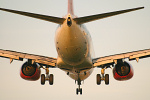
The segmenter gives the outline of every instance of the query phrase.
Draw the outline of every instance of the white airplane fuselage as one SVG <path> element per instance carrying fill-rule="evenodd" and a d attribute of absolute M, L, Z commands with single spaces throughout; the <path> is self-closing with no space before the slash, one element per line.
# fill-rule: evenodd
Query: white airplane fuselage
<path fill-rule="evenodd" d="M 66 18 L 66 19 L 62 25 L 59 25 L 56 31 L 55 43 L 58 55 L 57 62 L 57 67 L 67 72 L 69 76 L 75 80 L 79 80 L 81 81 L 87 78 L 92 72 L 93 70 L 92 66 L 93 67 L 92 59 L 94 55 L 93 53 L 92 42 L 91 37 L 88 31 L 84 25 L 75 24 L 77 23 L 73 20 L 71 15 L 69 13 Z M 68 25 L 68 20 L 70 21 L 70 25 Z M 70 20 L 69 18 L 70 16 Z"/>

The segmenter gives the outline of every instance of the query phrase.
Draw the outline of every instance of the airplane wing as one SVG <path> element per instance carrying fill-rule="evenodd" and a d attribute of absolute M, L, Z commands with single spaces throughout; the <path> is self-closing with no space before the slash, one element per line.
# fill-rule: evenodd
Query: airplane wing
<path fill-rule="evenodd" d="M 145 8 L 143 7 L 137 7 L 139 8 L 135 8 L 123 10 L 111 12 L 100 14 L 92 15 L 83 17 L 75 18 L 73 19 L 79 24 L 81 24 L 93 21 L 100 19 L 101 19 L 113 16 L 125 13 L 138 10 Z"/>
<path fill-rule="evenodd" d="M 96 67 L 100 67 L 113 65 L 114 63 L 117 64 L 117 60 L 124 59 L 128 58 L 130 60 L 128 61 L 135 60 L 136 60 L 138 63 L 139 59 L 150 57 L 150 49 L 145 49 L 147 50 L 142 50 L 136 51 L 125 53 L 113 55 L 104 57 L 101 57 L 93 59 L 93 61 L 94 65 L 92 66 Z"/>
<path fill-rule="evenodd" d="M 56 58 L 48 57 L 37 55 L 24 53 L 13 51 L 8 50 L 4 50 L 0 49 L 0 57 L 9 58 L 10 59 L 10 63 L 14 60 L 24 61 L 22 60 L 24 59 L 28 59 L 28 61 L 31 61 L 29 62 L 34 63 L 35 62 L 40 64 L 43 65 L 51 67 L 55 67 L 57 59 Z"/>
<path fill-rule="evenodd" d="M 2 8 L 0 8 L 0 10 L 8 12 L 17 14 L 30 17 L 35 18 L 42 20 L 43 20 L 55 23 L 60 24 L 62 24 L 63 23 L 65 19 L 63 18 L 56 17 L 52 16 L 45 15 L 30 13 L 31 12 L 26 12 L 14 10 Z"/>

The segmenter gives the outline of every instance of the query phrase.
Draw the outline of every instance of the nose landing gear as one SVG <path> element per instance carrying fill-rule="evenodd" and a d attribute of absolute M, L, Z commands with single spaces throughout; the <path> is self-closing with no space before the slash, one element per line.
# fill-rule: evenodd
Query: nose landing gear
<path fill-rule="evenodd" d="M 78 86 L 79 86 L 76 90 L 76 92 L 77 96 L 80 91 L 80 95 L 82 95 L 82 88 L 80 88 L 81 82 L 82 81 L 78 80 Z"/>

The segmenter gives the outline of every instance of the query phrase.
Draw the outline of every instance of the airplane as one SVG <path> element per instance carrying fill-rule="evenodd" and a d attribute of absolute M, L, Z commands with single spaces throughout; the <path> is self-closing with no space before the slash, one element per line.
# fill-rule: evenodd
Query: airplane
<path fill-rule="evenodd" d="M 23 79 L 31 81 L 35 81 L 39 79 L 41 76 L 41 84 L 44 85 L 46 81 L 49 81 L 49 85 L 53 85 L 54 79 L 54 75 L 49 73 L 49 69 L 52 68 L 58 68 L 66 72 L 67 75 L 73 79 L 77 83 L 78 87 L 76 90 L 76 94 L 82 94 L 81 82 L 88 78 L 91 74 L 92 73 L 94 68 L 101 68 L 101 74 L 96 74 L 96 79 L 97 85 L 101 85 L 101 81 L 104 81 L 106 85 L 109 85 L 109 74 L 105 74 L 105 70 L 108 68 L 113 68 L 113 75 L 116 80 L 121 81 L 128 80 L 132 78 L 134 73 L 133 68 L 130 63 L 127 62 L 126 59 L 129 59 L 129 61 L 136 60 L 138 63 L 139 59 L 150 57 L 150 49 L 141 50 L 118 54 L 103 57 L 95 58 L 93 53 L 94 53 L 92 42 L 92 40 L 89 32 L 84 24 L 93 21 L 113 16 L 133 11 L 139 10 L 144 8 L 145 7 L 140 7 L 129 9 L 99 14 L 81 17 L 77 17 L 74 13 L 73 4 L 73 0 L 68 0 L 68 11 L 67 15 L 61 18 L 62 17 L 57 17 L 45 15 L 38 14 L 27 12 L 8 9 L 2 8 L 0 8 L 0 10 L 25 16 L 31 17 L 42 20 L 55 23 L 59 25 L 56 31 L 55 44 L 58 55 L 58 57 L 57 58 L 49 57 L 38 55 L 19 52 L 10 50 L 6 50 L 0 49 L 0 57 L 7 58 L 9 58 L 11 63 L 15 60 L 24 61 L 22 60 L 27 59 L 27 62 L 26 62 L 21 66 L 20 75 Z M 47 72 L 45 74 L 41 74 L 41 69 L 43 69 Z"/>

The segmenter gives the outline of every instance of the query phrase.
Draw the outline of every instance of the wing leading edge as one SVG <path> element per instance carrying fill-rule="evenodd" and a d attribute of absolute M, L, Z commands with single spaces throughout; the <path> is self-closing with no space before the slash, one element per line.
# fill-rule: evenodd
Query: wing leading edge
<path fill-rule="evenodd" d="M 124 59 L 128 58 L 130 62 L 130 60 L 136 60 L 138 63 L 139 59 L 150 57 L 150 49 L 146 49 L 144 50 L 135 51 L 131 52 L 125 53 L 113 55 L 104 57 L 97 58 L 93 59 L 93 61 L 94 65 L 92 66 L 96 67 L 100 67 L 106 65 L 113 65 L 114 63 L 117 64 L 117 60 Z"/>

